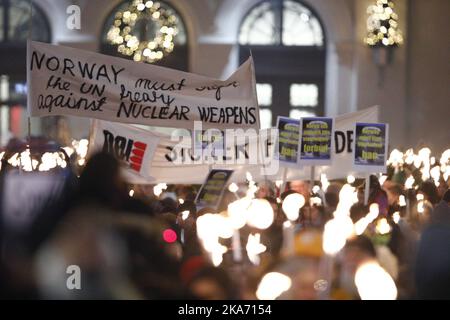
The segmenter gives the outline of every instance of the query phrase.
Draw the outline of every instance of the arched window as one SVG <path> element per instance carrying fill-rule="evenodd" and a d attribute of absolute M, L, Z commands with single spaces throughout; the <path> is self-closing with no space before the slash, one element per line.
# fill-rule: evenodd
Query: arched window
<path fill-rule="evenodd" d="M 187 32 L 182 18 L 174 8 L 163 2 L 156 2 L 143 0 L 141 5 L 157 5 L 172 17 L 178 33 L 173 37 L 174 47 L 172 52 L 160 60 L 155 62 L 155 64 L 185 71 L 189 70 L 188 68 Z M 102 35 L 101 52 L 106 54 L 124 58 L 132 59 L 134 56 L 128 56 L 118 52 L 118 46 L 110 43 L 108 40 L 108 34 L 117 19 L 119 12 L 125 12 L 133 2 L 128 0 L 123 2 L 113 9 L 106 21 L 103 28 Z M 130 30 L 129 34 L 136 36 L 139 42 L 146 41 L 152 41 L 155 37 L 160 26 L 151 19 L 142 18 L 138 18 L 135 24 Z"/>
<path fill-rule="evenodd" d="M 49 22 L 43 11 L 33 2 L 31 11 L 30 0 L 0 0 L 0 129 L 1 143 L 5 143 L 9 136 L 23 136 L 26 130 L 26 95 L 27 91 L 26 82 L 26 41 L 30 36 L 34 40 L 44 42 L 51 42 L 51 31 Z M 30 22 L 31 12 L 32 14 L 31 24 Z"/>
<path fill-rule="evenodd" d="M 300 2 L 292 0 L 266 0 L 253 7 L 247 14 L 243 20 L 239 32 L 240 62 L 245 61 L 251 52 L 255 61 L 258 98 L 261 111 L 261 123 L 264 128 L 275 124 L 277 116 L 289 116 L 296 118 L 308 115 L 323 115 L 324 111 L 325 42 L 325 35 L 318 16 L 309 8 Z"/>
<path fill-rule="evenodd" d="M 30 30 L 30 1 L 26 0 L 0 0 L 0 25 L 1 31 L 0 38 L 0 42 L 10 42 L 15 43 L 24 42 L 28 39 Z M 32 30 L 32 39 L 43 42 L 50 42 L 51 36 L 49 23 L 42 10 L 33 3 L 33 14 L 31 32 Z"/>

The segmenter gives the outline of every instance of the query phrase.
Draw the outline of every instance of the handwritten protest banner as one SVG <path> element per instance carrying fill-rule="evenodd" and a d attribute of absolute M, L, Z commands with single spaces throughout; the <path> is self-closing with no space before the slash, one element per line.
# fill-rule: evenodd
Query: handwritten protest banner
<path fill-rule="evenodd" d="M 386 172 L 386 164 L 388 148 L 388 125 L 379 123 L 355 123 L 355 136 L 353 157 L 355 169 L 364 172 Z"/>
<path fill-rule="evenodd" d="M 277 117 L 277 127 L 279 131 L 278 144 L 278 149 L 275 157 L 280 161 L 280 165 L 285 166 L 289 166 L 294 167 L 297 165 L 298 157 L 299 133 L 300 127 L 300 121 L 298 120 L 286 117 Z"/>
<path fill-rule="evenodd" d="M 300 152 L 299 150 L 299 163 L 313 165 L 331 165 L 332 145 L 333 138 L 332 134 L 333 130 L 333 118 L 317 117 L 301 118 Z"/>
<path fill-rule="evenodd" d="M 143 124 L 153 126 L 183 128 L 192 128 L 195 121 L 202 121 L 205 128 L 252 128 L 259 129 L 259 109 L 257 103 L 253 61 L 250 57 L 237 71 L 224 81 L 153 65 L 133 62 L 128 60 L 61 46 L 57 46 L 28 40 L 27 55 L 28 108 L 30 116 L 71 115 L 127 123 Z"/>
<path fill-rule="evenodd" d="M 228 181 L 233 173 L 233 170 L 211 170 L 208 175 L 197 196 L 196 201 L 198 207 L 203 208 L 208 207 L 213 209 L 217 209 L 220 204 L 224 191 Z"/>

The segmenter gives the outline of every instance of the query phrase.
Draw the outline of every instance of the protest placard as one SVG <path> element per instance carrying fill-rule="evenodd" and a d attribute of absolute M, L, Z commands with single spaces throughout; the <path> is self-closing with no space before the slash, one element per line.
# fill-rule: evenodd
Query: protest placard
<path fill-rule="evenodd" d="M 356 170 L 363 172 L 376 173 L 374 172 L 386 173 L 386 164 L 388 148 L 388 125 L 380 123 L 355 123 L 355 135 L 353 153 L 354 166 Z"/>
<path fill-rule="evenodd" d="M 194 74 L 142 63 L 82 50 L 32 41 L 28 41 L 27 54 L 28 110 L 31 116 L 49 116 L 56 115 L 85 117 L 125 123 L 131 123 L 155 126 L 192 129 L 195 121 L 202 121 L 204 128 L 252 128 L 259 129 L 259 109 L 257 103 L 253 61 L 251 57 L 226 80 L 218 80 Z"/>
<path fill-rule="evenodd" d="M 333 119 L 324 117 L 308 117 L 301 119 L 301 129 L 300 140 L 299 161 L 300 164 L 315 165 L 330 165 L 331 163 L 333 138 Z"/>
<path fill-rule="evenodd" d="M 134 126 L 121 126 L 111 122 L 98 120 L 94 120 L 92 124 L 90 141 L 89 156 L 96 152 L 102 151 L 112 155 L 124 164 L 124 176 L 132 180 L 135 175 L 140 176 L 146 179 L 151 179 L 151 166 L 155 152 L 158 146 L 160 139 L 158 135 L 154 134 L 150 131 L 141 129 Z"/>
<path fill-rule="evenodd" d="M 296 167 L 298 162 L 298 151 L 299 139 L 300 121 L 298 120 L 286 117 L 279 117 L 277 118 L 278 140 L 278 148 L 276 151 L 275 158 L 279 160 L 281 166 Z"/>
<path fill-rule="evenodd" d="M 216 210 L 220 204 L 224 191 L 230 178 L 233 173 L 232 170 L 215 169 L 210 171 L 205 181 L 197 195 L 196 199 L 197 207 L 202 208 L 208 207 Z"/>

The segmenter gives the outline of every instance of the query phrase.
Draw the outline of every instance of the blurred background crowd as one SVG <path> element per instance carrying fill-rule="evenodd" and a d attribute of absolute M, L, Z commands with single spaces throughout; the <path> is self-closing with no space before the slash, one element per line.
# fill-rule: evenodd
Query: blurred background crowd
<path fill-rule="evenodd" d="M 196 207 L 195 200 L 199 185 L 128 185 L 121 175 L 121 164 L 108 154 L 97 153 L 84 163 L 57 145 L 33 141 L 24 152 L 19 142 L 12 140 L 3 153 L 0 175 L 0 243 L 1 247 L 0 274 L 0 297 L 7 299 L 343 299 L 450 299 L 450 198 L 448 168 L 450 151 L 446 151 L 441 158 L 423 157 L 408 151 L 404 154 L 396 150 L 391 153 L 387 175 L 371 175 L 367 205 L 364 200 L 365 181 L 350 176 L 345 180 L 327 181 L 325 177 L 318 181 L 270 181 L 254 182 L 249 174 L 246 183 L 230 185 L 225 192 L 218 210 Z M 40 145 L 63 157 L 51 166 L 49 160 L 34 164 L 26 155 L 42 152 Z M 69 290 L 70 266 L 77 266 L 81 272 L 81 290 Z M 27 158 L 31 165 L 27 171 Z"/>

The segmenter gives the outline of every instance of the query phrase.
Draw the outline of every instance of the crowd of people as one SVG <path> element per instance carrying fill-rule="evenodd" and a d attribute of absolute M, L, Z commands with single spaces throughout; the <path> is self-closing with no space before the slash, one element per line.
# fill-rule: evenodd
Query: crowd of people
<path fill-rule="evenodd" d="M 91 157 L 80 172 L 76 172 L 69 166 L 46 172 L 23 172 L 3 159 L 0 174 L 1 202 L 0 237 L 1 252 L 0 275 L 0 297 L 10 299 L 252 299 L 268 297 L 283 299 L 329 299 L 342 300 L 363 298 L 354 277 L 362 264 L 373 261 L 380 265 L 393 280 L 397 289 L 396 299 L 450 299 L 450 194 L 448 182 L 442 178 L 438 187 L 433 180 L 417 181 L 414 188 L 404 188 L 404 177 L 391 170 L 381 184 L 379 176 L 371 175 L 367 205 L 364 198 L 365 180 L 357 179 L 350 182 L 343 180 L 332 181 L 326 188 L 314 188 L 310 181 L 292 181 L 282 184 L 269 181 L 257 182 L 254 198 L 269 201 L 275 217 L 268 228 L 260 229 L 247 225 L 238 230 L 238 236 L 220 238 L 220 243 L 225 249 L 220 263 L 213 261 L 197 235 L 197 220 L 204 214 L 227 214 L 228 204 L 247 195 L 250 183 L 240 183 L 236 192 L 225 190 L 219 210 L 196 207 L 195 198 L 199 186 L 185 185 L 168 185 L 155 194 L 153 185 L 128 185 L 121 175 L 121 163 L 108 154 L 99 153 Z M 342 199 L 340 193 L 344 185 L 352 185 L 359 197 L 350 204 L 349 216 L 355 226 L 374 210 L 375 215 L 363 230 L 348 238 L 341 250 L 331 256 L 323 247 L 324 227 L 333 217 Z M 294 238 L 289 240 L 286 228 L 288 220 L 282 206 L 284 199 L 294 193 L 302 195 L 305 201 L 296 220 L 292 221 Z M 264 249 L 259 252 L 257 261 L 248 257 L 245 248 L 249 235 L 258 234 Z M 269 273 L 289 277 L 289 285 L 275 294 L 283 280 L 273 280 L 273 294 L 263 292 L 263 281 Z M 81 272 L 81 285 L 73 291 L 68 284 L 71 280 L 68 266 L 77 266 Z M 31 206 L 20 196 L 11 196 L 11 192 L 30 192 L 36 195 Z M 33 183 L 37 176 L 51 177 L 51 184 Z"/>

